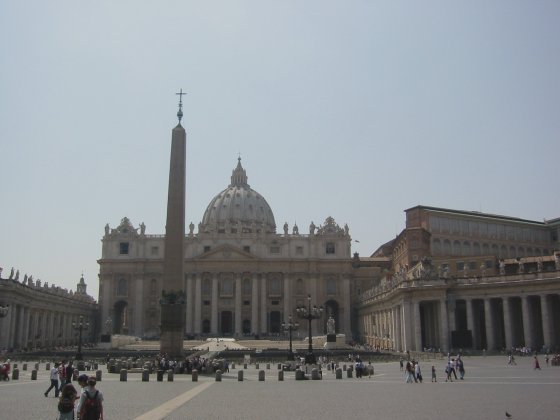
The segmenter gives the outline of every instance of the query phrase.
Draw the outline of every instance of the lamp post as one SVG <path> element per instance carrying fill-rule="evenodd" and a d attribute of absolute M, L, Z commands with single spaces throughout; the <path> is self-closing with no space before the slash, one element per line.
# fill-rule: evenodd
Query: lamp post
<path fill-rule="evenodd" d="M 282 328 L 284 331 L 288 331 L 289 335 L 289 350 L 287 360 L 292 361 L 295 359 L 294 354 L 292 350 L 292 331 L 296 331 L 299 327 L 299 323 L 295 322 L 293 322 L 292 317 L 293 316 L 289 315 L 288 322 L 284 322 L 281 324 Z"/>
<path fill-rule="evenodd" d="M 78 331 L 79 335 L 78 340 L 78 351 L 75 357 L 76 360 L 82 360 L 83 358 L 81 350 L 82 344 L 82 333 L 83 331 L 88 329 L 89 328 L 89 324 L 88 322 L 84 322 L 83 316 L 80 316 L 78 322 L 73 322 L 72 325 L 73 329 Z"/>
<path fill-rule="evenodd" d="M 313 319 L 317 319 L 321 317 L 323 312 L 323 307 L 319 307 L 315 306 L 311 307 L 311 295 L 308 295 L 308 307 L 300 307 L 295 310 L 299 318 L 308 320 L 309 340 L 308 352 L 305 358 L 305 364 L 316 364 L 316 358 L 313 353 L 312 340 L 312 335 L 311 322 Z"/>

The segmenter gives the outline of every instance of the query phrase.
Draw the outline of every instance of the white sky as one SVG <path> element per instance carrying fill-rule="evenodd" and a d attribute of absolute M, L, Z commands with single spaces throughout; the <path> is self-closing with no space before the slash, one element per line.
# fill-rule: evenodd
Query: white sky
<path fill-rule="evenodd" d="M 1 0 L 0 5 L 0 264 L 6 278 L 11 267 L 56 285 L 74 289 L 83 269 L 89 292 L 97 298 L 100 252 L 105 223 L 115 227 L 125 215 L 137 226 L 144 221 L 147 234 L 164 234 L 171 129 L 176 125 L 177 91 L 181 88 L 189 93 L 184 100 L 184 125 L 187 130 L 187 222 L 198 224 L 210 199 L 228 185 L 239 151 L 251 186 L 266 198 L 274 213 L 279 232 L 285 221 L 306 233 L 311 220 L 320 225 L 330 215 L 342 226 L 348 222 L 356 251 L 367 256 L 405 227 L 403 210 L 419 204 L 508 215 L 535 220 L 560 216 L 560 194 L 557 186 L 560 145 L 560 1 L 325 1 L 293 0 L 273 1 L 31 1 Z"/>

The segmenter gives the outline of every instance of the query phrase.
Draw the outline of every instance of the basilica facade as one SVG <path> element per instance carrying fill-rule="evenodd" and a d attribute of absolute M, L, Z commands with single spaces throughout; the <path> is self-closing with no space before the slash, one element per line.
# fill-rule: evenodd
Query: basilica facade
<path fill-rule="evenodd" d="M 278 335 L 282 331 L 281 324 L 291 315 L 295 316 L 297 307 L 308 305 L 308 295 L 313 305 L 325 307 L 325 319 L 313 323 L 313 334 L 323 334 L 329 315 L 335 319 L 337 332 L 346 334 L 351 338 L 352 309 L 358 288 L 351 253 L 351 239 L 348 226 L 340 227 L 331 216 L 316 226 L 312 221 L 303 233 L 296 224 L 290 228 L 286 223 L 278 233 L 274 213 L 263 196 L 249 186 L 246 172 L 239 160 L 232 173 L 229 185 L 210 201 L 200 223 L 196 226 L 191 222 L 184 239 L 184 287 L 186 303 L 185 336 L 230 336 L 234 337 Z M 100 270 L 99 302 L 102 322 L 106 324 L 108 333 L 124 333 L 141 337 L 154 338 L 159 336 L 164 248 L 164 235 L 147 234 L 143 223 L 136 228 L 126 216 L 116 228 L 106 225 L 102 243 L 102 256 L 99 260 Z"/>

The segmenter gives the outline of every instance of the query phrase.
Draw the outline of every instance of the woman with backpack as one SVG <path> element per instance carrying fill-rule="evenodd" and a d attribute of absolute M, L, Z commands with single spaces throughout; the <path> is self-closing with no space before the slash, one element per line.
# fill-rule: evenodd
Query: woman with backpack
<path fill-rule="evenodd" d="M 103 394 L 95 387 L 96 383 L 96 377 L 90 376 L 87 381 L 88 388 L 85 388 L 81 395 L 79 404 L 80 412 L 78 415 L 79 420 L 103 420 Z"/>
<path fill-rule="evenodd" d="M 74 420 L 74 404 L 77 397 L 77 392 L 72 384 L 67 384 L 62 387 L 61 395 L 59 400 L 58 407 L 59 415 L 58 420 Z"/>

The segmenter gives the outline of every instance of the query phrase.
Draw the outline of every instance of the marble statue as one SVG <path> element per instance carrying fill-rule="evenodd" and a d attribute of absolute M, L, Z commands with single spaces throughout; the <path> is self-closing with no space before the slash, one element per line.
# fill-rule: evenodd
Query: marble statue
<path fill-rule="evenodd" d="M 313 224 L 313 220 L 310 225 L 309 230 L 310 235 L 314 235 L 315 233 L 316 227 L 314 223 Z"/>
<path fill-rule="evenodd" d="M 327 334 L 335 334 L 335 321 L 333 317 L 331 315 L 327 321 Z"/>
<path fill-rule="evenodd" d="M 105 226 L 105 235 L 109 235 L 110 231 L 110 228 L 108 222 Z"/>
<path fill-rule="evenodd" d="M 283 227 L 284 233 L 286 235 L 288 235 L 288 226 L 287 222 L 286 222 Z"/>
<path fill-rule="evenodd" d="M 191 222 L 189 225 L 189 235 L 191 235 L 192 236 L 194 231 L 194 227 L 195 227 L 193 223 Z"/>
<path fill-rule="evenodd" d="M 14 269 L 12 266 L 10 274 L 9 279 L 13 279 L 14 275 Z"/>
<path fill-rule="evenodd" d="M 299 235 L 299 230 L 297 225 L 296 223 L 293 227 L 293 234 L 295 235 Z"/>
<path fill-rule="evenodd" d="M 141 235 L 145 235 L 145 231 L 146 227 L 143 221 L 140 225 L 141 233 Z"/>

